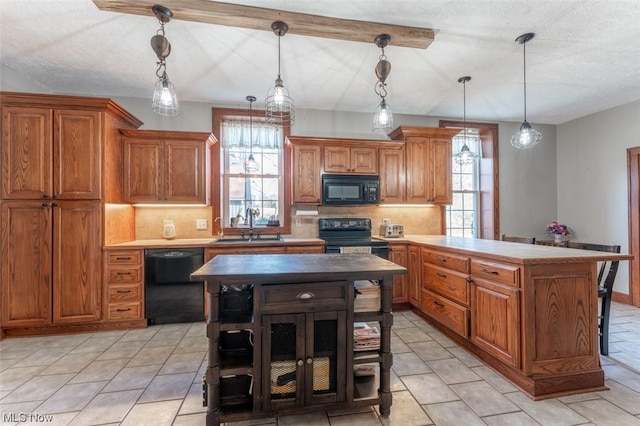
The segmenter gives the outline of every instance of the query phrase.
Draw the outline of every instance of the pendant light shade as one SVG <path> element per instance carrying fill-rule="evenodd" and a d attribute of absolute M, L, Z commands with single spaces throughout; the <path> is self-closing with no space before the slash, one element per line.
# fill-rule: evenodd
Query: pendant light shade
<path fill-rule="evenodd" d="M 542 137 L 540 132 L 532 128 L 530 124 L 527 122 L 526 111 L 527 106 L 526 99 L 526 43 L 534 38 L 534 33 L 526 33 L 516 38 L 515 43 L 523 45 L 523 52 L 524 98 L 524 120 L 519 129 L 512 137 L 511 142 L 512 146 L 519 149 L 527 149 L 536 145 L 541 141 Z"/>
<path fill-rule="evenodd" d="M 170 116 L 176 116 L 179 111 L 179 106 L 174 84 L 169 79 L 166 72 L 166 57 L 168 57 L 171 51 L 171 45 L 165 36 L 164 25 L 172 19 L 173 13 L 169 9 L 159 5 L 155 5 L 151 8 L 158 19 L 161 27 L 151 39 L 151 46 L 158 59 L 157 63 L 158 67 L 156 73 L 158 80 L 155 85 L 152 103 L 152 110 L 159 115 Z"/>
<path fill-rule="evenodd" d="M 473 163 L 478 156 L 478 155 L 470 150 L 467 144 L 466 112 L 466 83 L 471 80 L 471 76 L 465 76 L 458 79 L 458 82 L 463 84 L 463 127 L 462 136 L 464 141 L 460 152 L 455 155 L 454 158 L 457 164 L 462 165 L 467 165 Z"/>
<path fill-rule="evenodd" d="M 288 26 L 285 22 L 279 21 L 272 22 L 271 28 L 278 37 L 278 74 L 273 87 L 269 89 L 265 102 L 265 114 L 266 122 L 272 125 L 281 126 L 290 126 L 294 124 L 295 120 L 295 112 L 294 101 L 285 86 L 281 77 L 281 72 L 280 68 L 281 62 L 281 51 L 280 44 L 281 38 L 288 32 Z"/>
<path fill-rule="evenodd" d="M 249 142 L 250 152 L 249 156 L 245 162 L 244 167 L 246 173 L 253 174 L 259 172 L 259 164 L 255 159 L 253 155 L 252 148 L 253 144 L 252 127 L 252 116 L 253 118 L 252 109 L 252 105 L 256 100 L 256 96 L 247 96 L 246 99 L 249 103 L 249 111 L 250 125 Z"/>
<path fill-rule="evenodd" d="M 391 39 L 390 35 L 386 34 L 381 34 L 375 38 L 374 42 L 382 51 L 375 69 L 375 74 L 378 79 L 374 87 L 374 91 L 381 99 L 374 116 L 373 127 L 373 132 L 389 133 L 393 128 L 393 117 L 390 104 L 386 102 L 387 91 L 386 88 L 386 80 L 391 70 L 391 64 L 386 59 L 383 48 L 387 46 Z"/>

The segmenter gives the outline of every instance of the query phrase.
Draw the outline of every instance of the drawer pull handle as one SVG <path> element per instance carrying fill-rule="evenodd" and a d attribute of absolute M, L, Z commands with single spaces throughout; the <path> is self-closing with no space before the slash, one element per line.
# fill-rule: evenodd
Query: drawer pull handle
<path fill-rule="evenodd" d="M 494 270 L 493 271 L 486 269 L 488 268 L 483 268 L 481 272 L 495 275 L 499 275 L 499 272 Z"/>
<path fill-rule="evenodd" d="M 445 274 L 443 274 L 439 272 L 435 274 L 437 275 L 436 276 L 443 278 L 447 278 L 447 275 Z"/>
<path fill-rule="evenodd" d="M 129 256 L 125 257 L 116 257 L 116 260 L 131 260 L 131 257 L 127 257 Z"/>
<path fill-rule="evenodd" d="M 437 301 L 434 301 L 434 304 L 438 307 L 443 308 L 446 306 L 442 303 Z"/>
<path fill-rule="evenodd" d="M 304 300 L 308 300 L 314 298 L 315 296 L 313 293 L 309 292 L 303 292 L 305 293 L 301 293 L 296 296 L 299 299 Z"/>
<path fill-rule="evenodd" d="M 118 309 L 115 311 L 120 312 L 124 312 L 131 311 L 131 308 L 126 308 L 128 309 Z"/>
<path fill-rule="evenodd" d="M 120 271 L 116 272 L 117 275 L 131 275 L 131 272 L 127 271 L 126 272 Z"/>
<path fill-rule="evenodd" d="M 447 262 L 447 259 L 443 257 L 439 256 L 438 258 L 437 256 L 437 260 L 441 262 Z"/>
<path fill-rule="evenodd" d="M 131 290 L 117 290 L 116 292 L 120 294 L 132 293 L 131 292 Z"/>

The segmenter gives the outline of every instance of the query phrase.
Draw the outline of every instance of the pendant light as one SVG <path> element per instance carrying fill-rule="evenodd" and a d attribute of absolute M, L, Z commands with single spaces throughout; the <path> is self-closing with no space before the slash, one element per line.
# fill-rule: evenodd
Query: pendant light
<path fill-rule="evenodd" d="M 244 165 L 245 172 L 251 174 L 257 173 L 259 170 L 259 164 L 255 159 L 253 155 L 252 148 L 253 144 L 252 127 L 252 116 L 253 118 L 252 109 L 252 105 L 256 100 L 256 96 L 247 96 L 246 99 L 249 103 L 250 132 L 249 142 L 250 148 L 250 152 L 249 156 Z"/>
<path fill-rule="evenodd" d="M 465 76 L 458 79 L 458 82 L 463 84 L 463 129 L 462 133 L 463 141 L 463 145 L 459 153 L 454 156 L 456 163 L 460 165 L 467 165 L 473 163 L 478 156 L 478 155 L 470 150 L 467 144 L 466 112 L 466 83 L 471 80 L 471 76 Z"/>
<path fill-rule="evenodd" d="M 281 39 L 287 32 L 289 28 L 285 22 L 279 21 L 274 21 L 271 26 L 272 30 L 278 37 L 278 72 L 274 87 L 269 89 L 265 102 L 265 112 L 266 122 L 272 125 L 281 126 L 290 126 L 294 124 L 295 120 L 294 100 L 289 96 L 289 92 L 285 87 L 281 78 L 281 72 L 280 68 L 281 62 L 281 52 L 280 43 Z"/>
<path fill-rule="evenodd" d="M 516 38 L 515 43 L 523 45 L 524 95 L 524 120 L 519 129 L 513 136 L 511 140 L 512 146 L 519 149 L 527 149 L 536 145 L 541 141 L 542 137 L 541 133 L 531 127 L 526 118 L 526 43 L 534 38 L 534 33 L 526 33 Z"/>
<path fill-rule="evenodd" d="M 166 64 L 165 60 L 169 55 L 171 51 L 171 45 L 165 36 L 164 25 L 172 19 L 173 13 L 168 8 L 155 4 L 152 8 L 153 12 L 160 22 L 160 28 L 155 35 L 151 39 L 151 47 L 156 54 L 158 59 L 157 63 L 158 67 L 156 73 L 158 80 L 155 85 L 152 103 L 152 110 L 159 115 L 170 116 L 174 116 L 178 115 L 179 107 L 174 85 L 170 81 L 166 72 Z"/>
<path fill-rule="evenodd" d="M 381 34 L 375 38 L 374 42 L 382 51 L 375 69 L 375 73 L 378 79 L 374 87 L 374 91 L 381 99 L 374 116 L 373 127 L 373 132 L 389 133 L 393 127 L 393 117 L 390 105 L 386 101 L 386 80 L 391 70 L 391 66 L 390 62 L 386 60 L 386 56 L 383 48 L 387 46 L 391 39 L 390 35 L 386 34 Z"/>

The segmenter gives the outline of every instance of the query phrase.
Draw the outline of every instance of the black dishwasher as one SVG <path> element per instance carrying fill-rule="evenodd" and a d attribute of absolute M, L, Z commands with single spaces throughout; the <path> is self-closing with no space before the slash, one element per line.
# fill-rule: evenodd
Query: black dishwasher
<path fill-rule="evenodd" d="M 163 249 L 145 249 L 145 315 L 149 325 L 171 323 L 204 321 L 204 282 L 190 282 L 190 274 L 200 268 L 204 263 L 204 248 L 167 248 Z"/>

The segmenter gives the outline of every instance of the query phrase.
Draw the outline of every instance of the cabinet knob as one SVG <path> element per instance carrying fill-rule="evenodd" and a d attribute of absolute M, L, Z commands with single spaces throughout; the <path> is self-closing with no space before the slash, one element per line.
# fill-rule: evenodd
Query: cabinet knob
<path fill-rule="evenodd" d="M 51 197 L 47 194 L 43 194 L 42 198 L 44 199 L 48 199 Z"/>
<path fill-rule="evenodd" d="M 307 361 L 307 364 L 311 365 L 313 363 L 313 359 L 311 358 L 307 358 L 306 363 Z"/>
<path fill-rule="evenodd" d="M 297 365 L 299 366 L 303 366 L 304 364 L 303 359 L 302 361 L 301 359 L 297 361 Z"/>

